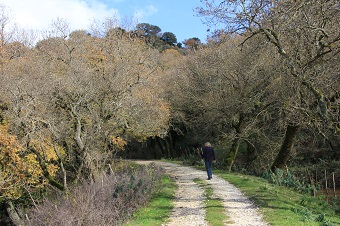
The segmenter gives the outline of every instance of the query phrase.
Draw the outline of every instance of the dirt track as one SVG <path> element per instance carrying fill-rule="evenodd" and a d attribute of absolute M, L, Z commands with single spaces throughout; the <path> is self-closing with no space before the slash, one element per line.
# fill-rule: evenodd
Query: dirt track
<path fill-rule="evenodd" d="M 206 180 L 207 177 L 206 172 L 189 167 L 175 164 L 155 161 L 155 164 L 161 166 L 171 177 L 175 178 L 178 188 L 177 192 L 175 194 L 174 209 L 166 226 L 189 226 L 208 225 L 205 220 L 204 199 L 203 191 L 193 180 L 197 178 L 205 180 L 210 184 L 214 191 L 214 195 L 222 201 L 226 211 L 226 213 L 230 218 L 224 225 L 251 226 L 269 225 L 264 222 L 261 215 L 260 215 L 256 206 L 234 186 L 226 181 L 215 175 L 213 175 L 213 180 Z M 150 162 L 142 162 L 146 164 Z"/>

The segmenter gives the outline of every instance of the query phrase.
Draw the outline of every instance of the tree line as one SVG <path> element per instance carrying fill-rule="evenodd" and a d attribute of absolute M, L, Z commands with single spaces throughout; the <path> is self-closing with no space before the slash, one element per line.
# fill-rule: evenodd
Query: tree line
<path fill-rule="evenodd" d="M 195 155 L 196 148 L 206 141 L 210 141 L 216 146 L 221 164 L 228 170 L 244 168 L 253 172 L 260 173 L 289 166 L 320 167 L 326 170 L 339 172 L 340 140 L 339 46 L 340 41 L 339 20 L 339 6 L 337 1 L 267 1 L 263 0 L 245 1 L 225 1 L 203 0 L 204 6 L 197 8 L 197 13 L 211 23 L 221 23 L 226 27 L 213 33 L 204 45 L 197 37 L 185 40 L 185 48 L 177 44 L 176 36 L 168 31 L 161 35 L 159 26 L 142 23 L 130 30 L 117 25 L 109 20 L 88 30 L 71 31 L 63 20 L 53 22 L 51 29 L 44 34 L 44 38 L 32 45 L 30 34 L 18 29 L 14 30 L 7 29 L 9 20 L 4 10 L 1 17 L 2 28 L 0 50 L 0 123 L 1 203 L 7 206 L 7 212 L 15 218 L 14 206 L 23 205 L 28 206 L 40 200 L 44 193 L 54 188 L 67 195 L 70 187 L 79 184 L 84 179 L 96 181 L 113 165 L 117 156 L 159 158 L 163 157 L 176 158 L 188 153 Z"/>

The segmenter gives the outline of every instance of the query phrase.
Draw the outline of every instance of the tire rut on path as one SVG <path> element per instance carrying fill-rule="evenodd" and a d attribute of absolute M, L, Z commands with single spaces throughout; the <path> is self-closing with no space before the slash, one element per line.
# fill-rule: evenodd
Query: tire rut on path
<path fill-rule="evenodd" d="M 158 166 L 161 166 L 170 177 L 175 178 L 178 189 L 175 193 L 174 208 L 170 216 L 169 221 L 165 226 L 203 226 L 208 225 L 205 219 L 204 199 L 205 201 L 204 192 L 194 181 L 195 177 L 206 181 L 213 189 L 213 195 L 221 200 L 226 210 L 226 214 L 231 218 L 224 225 L 251 226 L 258 226 L 269 225 L 264 222 L 261 215 L 259 214 L 258 209 L 240 190 L 228 182 L 214 174 L 212 180 L 206 180 L 207 176 L 205 171 L 198 170 L 193 168 L 172 163 L 153 161 L 139 161 L 137 162 L 145 164 L 153 162 Z"/>

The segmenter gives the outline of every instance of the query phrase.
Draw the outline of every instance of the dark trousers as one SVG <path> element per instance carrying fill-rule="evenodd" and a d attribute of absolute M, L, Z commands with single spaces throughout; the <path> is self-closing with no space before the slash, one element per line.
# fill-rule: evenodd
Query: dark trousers
<path fill-rule="evenodd" d="M 205 167 L 207 172 L 208 178 L 209 179 L 213 178 L 212 177 L 212 160 L 205 160 Z"/>

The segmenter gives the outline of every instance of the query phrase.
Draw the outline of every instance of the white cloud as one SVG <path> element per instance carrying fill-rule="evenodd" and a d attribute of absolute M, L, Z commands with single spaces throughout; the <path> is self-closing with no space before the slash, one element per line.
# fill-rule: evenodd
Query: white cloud
<path fill-rule="evenodd" d="M 111 17 L 119 18 L 118 10 L 107 7 L 106 5 L 97 0 L 5 0 L 1 2 L 0 3 L 4 5 L 10 10 L 11 17 L 13 22 L 24 28 L 40 30 L 47 30 L 52 22 L 58 18 L 68 21 L 72 30 L 83 29 L 88 29 L 93 19 L 99 20 L 103 20 L 106 18 L 113 18 Z"/>
<path fill-rule="evenodd" d="M 134 18 L 137 20 L 142 20 L 157 13 L 158 11 L 158 9 L 153 5 L 148 5 L 148 6 L 135 10 L 134 14 Z"/>

